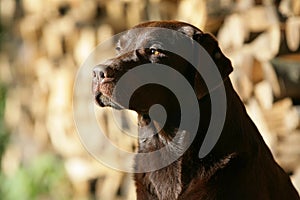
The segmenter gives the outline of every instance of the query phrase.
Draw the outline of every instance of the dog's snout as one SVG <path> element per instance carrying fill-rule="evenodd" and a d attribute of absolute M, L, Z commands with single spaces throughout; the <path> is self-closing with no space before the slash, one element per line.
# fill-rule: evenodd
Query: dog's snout
<path fill-rule="evenodd" d="M 100 82 L 101 83 L 109 82 L 113 80 L 114 79 L 113 70 L 111 68 L 104 65 L 96 65 L 98 66 L 94 67 L 93 71 L 93 75 L 94 79 Z"/>
<path fill-rule="evenodd" d="M 101 66 L 97 65 L 99 66 L 94 67 L 93 72 L 94 79 L 95 78 L 99 80 L 104 79 L 107 75 L 106 71 L 106 67 L 102 66 Z"/>

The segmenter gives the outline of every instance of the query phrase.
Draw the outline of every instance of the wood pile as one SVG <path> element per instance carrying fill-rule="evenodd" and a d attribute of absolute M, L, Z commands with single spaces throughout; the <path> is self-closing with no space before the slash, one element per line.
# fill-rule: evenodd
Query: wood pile
<path fill-rule="evenodd" d="M 96 46 L 113 35 L 144 20 L 177 19 L 189 22 L 199 27 L 218 31 L 218 37 L 221 47 L 231 59 L 235 68 L 231 77 L 238 92 L 245 103 L 250 114 L 278 159 L 288 171 L 295 173 L 295 177 L 300 177 L 299 141 L 300 133 L 296 131 L 299 121 L 299 114 L 289 98 L 277 100 L 282 91 L 277 75 L 270 62 L 279 53 L 282 27 L 285 26 L 288 47 L 293 51 L 299 50 L 299 21 L 300 7 L 298 1 L 294 0 L 294 7 L 287 6 L 285 0 L 280 7 L 288 18 L 285 23 L 278 22 L 274 6 L 253 6 L 253 3 L 238 5 L 233 14 L 228 15 L 228 8 L 232 7 L 234 1 L 213 0 L 209 1 L 183 0 L 179 1 L 167 0 L 123 0 L 117 1 L 101 0 L 57 0 L 51 1 L 29 0 L 18 1 L 12 0 L 1 0 L 0 7 L 1 24 L 8 31 L 5 35 L 0 54 L 0 82 L 9 86 L 9 90 L 6 105 L 5 121 L 12 133 L 12 141 L 7 148 L 3 163 L 2 170 L 7 174 L 11 174 L 24 162 L 30 162 L 34 156 L 50 150 L 63 157 L 66 170 L 74 187 L 74 199 L 86 198 L 90 195 L 91 181 L 95 181 L 96 189 L 94 195 L 99 199 L 134 199 L 134 186 L 130 174 L 116 171 L 100 164 L 89 155 L 83 147 L 77 134 L 72 114 L 73 86 L 77 70 Z M 136 145 L 134 140 L 121 140 L 120 135 L 124 134 L 114 124 L 114 119 L 108 116 L 108 111 L 102 110 L 97 112 L 101 126 L 108 130 L 108 137 L 118 146 L 129 151 Z M 211 2 L 218 3 L 219 7 L 226 7 L 226 17 L 219 22 L 211 16 Z M 262 33 L 250 41 L 250 35 L 257 32 Z M 117 159 L 116 155 L 111 157 Z"/>
<path fill-rule="evenodd" d="M 281 1 L 280 5 L 258 5 L 239 8 L 233 13 L 226 17 L 223 24 L 220 28 L 217 36 L 221 47 L 232 61 L 234 68 L 234 73 L 230 76 L 238 93 L 246 105 L 247 110 L 250 116 L 254 121 L 279 163 L 284 166 L 285 170 L 293 174 L 293 180 L 297 185 L 300 190 L 299 180 L 300 158 L 299 136 L 300 138 L 299 123 L 299 107 L 294 106 L 291 98 L 287 95 L 289 90 L 288 85 L 282 83 L 282 73 L 280 74 L 274 65 L 274 62 L 289 73 L 294 73 L 295 85 L 300 85 L 300 74 L 298 73 L 300 64 L 300 45 L 299 41 L 300 33 L 299 1 L 291 1 L 289 6 L 287 6 L 287 1 Z M 283 14 L 286 20 L 281 20 L 277 13 Z M 282 58 L 289 58 L 279 64 L 278 59 L 282 61 Z M 299 94 L 299 89 L 294 89 L 295 93 Z M 292 5 L 296 5 L 295 9 Z"/>
<path fill-rule="evenodd" d="M 91 157 L 83 147 L 81 143 L 73 120 L 72 107 L 74 81 L 78 69 L 96 45 L 110 37 L 116 32 L 123 30 L 128 26 L 140 21 L 141 8 L 136 9 L 136 2 L 117 1 L 103 1 L 59 0 L 51 1 L 25 0 L 21 3 L 13 0 L 3 0 L 1 6 L 9 9 L 1 14 L 1 19 L 4 19 L 2 24 L 9 31 L 5 43 L 5 49 L 0 52 L 1 64 L 1 83 L 7 84 L 10 88 L 7 96 L 5 119 L 7 125 L 12 133 L 13 142 L 8 147 L 4 156 L 2 168 L 5 174 L 13 174 L 25 161 L 29 162 L 37 155 L 50 150 L 63 157 L 66 171 L 74 188 L 74 199 L 80 199 L 90 197 L 91 181 L 94 180 L 95 190 L 94 195 L 99 199 L 134 199 L 134 188 L 131 175 L 111 169 L 101 164 Z M 124 141 L 120 140 L 114 141 L 117 145 L 131 147 L 136 144 L 131 141 Z M 130 6 L 132 15 L 124 16 L 125 3 Z M 115 128 L 111 135 L 115 132 L 115 137 L 122 135 L 121 131 Z M 82 89 L 89 91 L 91 87 Z M 117 159 L 114 154 L 110 157 Z"/>

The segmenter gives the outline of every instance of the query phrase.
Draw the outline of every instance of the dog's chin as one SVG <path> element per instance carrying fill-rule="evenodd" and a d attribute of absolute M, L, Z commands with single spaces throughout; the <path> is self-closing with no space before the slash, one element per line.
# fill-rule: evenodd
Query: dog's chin
<path fill-rule="evenodd" d="M 125 109 L 125 108 L 116 102 L 111 98 L 102 94 L 103 93 L 97 93 L 95 96 L 95 101 L 98 106 L 103 107 L 111 107 L 118 110 L 122 110 Z"/>

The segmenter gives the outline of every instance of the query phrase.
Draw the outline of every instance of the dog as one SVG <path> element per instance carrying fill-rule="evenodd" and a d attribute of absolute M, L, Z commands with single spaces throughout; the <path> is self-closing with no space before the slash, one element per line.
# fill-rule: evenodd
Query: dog
<path fill-rule="evenodd" d="M 154 21 L 140 24 L 125 33 L 119 40 L 116 47 L 117 56 L 93 68 L 93 91 L 95 102 L 102 107 L 111 107 L 117 109 L 128 109 L 136 111 L 138 115 L 139 138 L 138 153 L 151 153 L 171 144 L 171 141 L 182 137 L 191 131 L 187 126 L 185 130 L 180 130 L 180 120 L 181 116 L 180 103 L 169 89 L 158 84 L 147 84 L 136 89 L 131 95 L 129 102 L 123 102 L 122 95 L 114 93 L 118 81 L 127 73 L 142 65 L 149 64 L 166 65 L 177 71 L 188 81 L 194 92 L 201 119 L 196 122 L 198 126 L 196 133 L 187 148 L 183 151 L 177 146 L 171 146 L 171 152 L 179 155 L 175 160 L 160 168 L 154 170 L 142 171 L 148 165 L 155 166 L 160 165 L 162 160 L 167 159 L 164 153 L 146 163 L 137 157 L 134 168 L 138 171 L 134 175 L 138 200 L 191 200 L 195 199 L 208 200 L 220 199 L 225 200 L 257 199 L 266 200 L 300 199 L 298 194 L 284 170 L 277 164 L 255 125 L 247 115 L 244 105 L 235 91 L 228 76 L 233 70 L 230 60 L 222 53 L 215 38 L 211 35 L 187 23 L 175 21 Z M 226 110 L 223 128 L 216 143 L 209 153 L 203 157 L 199 157 L 199 152 L 204 141 L 210 123 L 212 102 L 210 94 L 225 90 L 226 98 Z M 214 80 L 209 87 L 205 84 L 205 79 L 187 59 L 163 48 L 164 44 L 179 46 L 185 49 L 182 53 L 192 58 L 195 53 L 186 43 L 196 43 L 205 50 L 217 68 L 221 78 Z M 167 115 L 164 123 L 149 114 L 149 110 L 155 103 L 163 106 Z M 159 35 L 154 28 L 160 28 L 175 31 L 190 39 L 176 45 L 178 37 L 171 34 Z M 132 85 L 136 79 L 132 78 L 122 85 Z M 199 61 L 200 68 L 210 67 Z M 171 79 L 176 86 L 176 80 Z"/>

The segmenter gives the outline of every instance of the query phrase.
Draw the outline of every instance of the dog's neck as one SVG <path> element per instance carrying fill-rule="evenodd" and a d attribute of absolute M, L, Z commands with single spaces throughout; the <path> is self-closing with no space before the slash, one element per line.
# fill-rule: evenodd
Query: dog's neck
<path fill-rule="evenodd" d="M 199 128 L 196 136 L 188 149 L 181 148 L 182 143 L 185 139 L 189 140 L 188 135 L 182 130 L 178 130 L 178 126 L 172 126 L 172 122 L 169 122 L 162 127 L 162 125 L 155 121 L 150 119 L 148 115 L 138 114 L 139 130 L 139 153 L 147 153 L 159 150 L 167 145 L 168 145 L 170 150 L 177 154 L 178 159 L 170 165 L 154 172 L 150 172 L 149 177 L 153 184 L 157 195 L 167 195 L 172 197 L 176 198 L 187 186 L 193 178 L 197 176 L 204 181 L 208 181 L 215 173 L 233 163 L 233 160 L 237 160 L 243 152 L 250 152 L 248 148 L 253 148 L 246 144 L 249 141 L 244 141 L 242 133 L 244 128 L 253 128 L 249 123 L 243 124 L 247 116 L 238 116 L 234 113 L 244 108 L 243 104 L 233 89 L 230 81 L 228 79 L 225 83 L 226 94 L 232 97 L 227 99 L 227 109 L 226 118 L 222 133 L 217 143 L 213 149 L 205 158 L 201 159 L 199 157 L 199 151 L 203 141 L 210 122 L 210 102 L 209 97 L 205 97 L 199 101 L 200 113 L 201 119 L 199 123 Z M 148 163 L 140 163 L 137 159 L 136 164 L 136 168 L 142 168 Z M 183 137 L 171 144 L 171 141 L 175 139 L 175 135 L 181 135 Z M 174 188 L 164 188 L 164 185 L 172 185 Z M 154 160 L 151 162 L 158 162 L 163 158 L 158 158 L 158 160 Z M 163 194 L 163 191 L 169 191 L 169 194 Z M 162 184 L 159 180 L 163 180 L 162 179 L 166 181 Z M 191 168 L 197 168 L 200 170 L 191 170 Z M 198 173 L 196 174 L 192 174 L 193 171 Z M 167 184 L 172 182 L 177 184 Z M 217 88 L 214 92 L 218 92 Z"/>
<path fill-rule="evenodd" d="M 175 152 L 179 155 L 172 155 L 179 159 L 169 165 L 165 167 L 161 168 L 162 159 L 168 159 L 169 155 L 166 155 L 162 150 L 155 158 L 151 160 L 151 164 L 161 169 L 151 172 L 147 173 L 148 178 L 151 183 L 152 190 L 154 190 L 156 195 L 160 197 L 159 199 L 177 199 L 182 190 L 181 176 L 177 176 L 182 174 L 181 171 L 181 158 L 180 158 L 183 153 L 180 147 L 182 145 L 172 144 L 171 142 L 174 137 L 172 133 L 176 133 L 174 127 L 162 127 L 162 125 L 154 120 L 150 120 L 149 115 L 138 115 L 139 127 L 139 153 L 148 153 L 159 150 L 167 146 L 166 152 Z M 145 163 L 138 160 L 136 160 L 135 167 L 140 171 L 149 166 L 149 163 Z M 163 178 L 164 182 L 160 182 Z"/>

